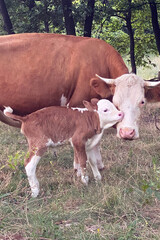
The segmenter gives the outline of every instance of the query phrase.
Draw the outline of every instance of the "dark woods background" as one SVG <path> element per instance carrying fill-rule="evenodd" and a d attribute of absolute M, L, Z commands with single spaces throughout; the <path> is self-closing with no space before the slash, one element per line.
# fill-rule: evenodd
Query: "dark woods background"
<path fill-rule="evenodd" d="M 0 35 L 29 32 L 42 32 L 57 33 L 97 38 L 104 39 L 118 50 L 121 54 L 127 58 L 131 65 L 132 71 L 136 73 L 136 67 L 141 66 L 152 65 L 149 56 L 155 54 L 160 56 L 160 27 L 159 23 L 160 15 L 160 0 L 78 0 L 0 0 Z"/>

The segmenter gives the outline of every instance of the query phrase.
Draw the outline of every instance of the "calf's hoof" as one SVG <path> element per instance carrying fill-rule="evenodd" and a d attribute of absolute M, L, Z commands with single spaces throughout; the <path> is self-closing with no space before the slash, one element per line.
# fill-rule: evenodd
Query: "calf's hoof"
<path fill-rule="evenodd" d="M 95 179 L 96 182 L 101 182 L 102 178 L 102 176 L 100 174 L 96 176 Z"/>
<path fill-rule="evenodd" d="M 33 190 L 32 188 L 32 192 L 31 196 L 32 198 L 36 198 L 37 197 L 39 193 L 39 189 L 38 188 L 34 188 Z"/>
<path fill-rule="evenodd" d="M 87 186 L 89 181 L 89 177 L 87 176 L 81 176 L 81 180 L 83 184 Z"/>
<path fill-rule="evenodd" d="M 100 171 L 104 170 L 105 167 L 103 163 L 99 164 L 97 164 L 98 170 L 100 170 Z"/>
<path fill-rule="evenodd" d="M 74 162 L 74 169 L 77 175 L 77 177 L 81 177 L 82 173 L 81 172 L 80 164 L 78 164 Z"/>

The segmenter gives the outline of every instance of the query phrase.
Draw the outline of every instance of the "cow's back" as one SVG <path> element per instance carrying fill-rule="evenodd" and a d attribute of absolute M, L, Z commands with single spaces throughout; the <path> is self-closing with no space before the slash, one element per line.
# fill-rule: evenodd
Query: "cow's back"
<path fill-rule="evenodd" d="M 103 41 L 96 39 L 53 34 L 16 34 L 18 35 L 6 36 L 0 36 L 0 108 L 3 109 L 3 105 L 12 107 L 17 114 L 24 114 L 32 112 L 43 107 L 54 105 L 65 105 L 69 103 L 72 106 L 82 106 L 82 100 L 90 100 L 90 98 L 98 96 L 90 89 L 90 79 L 95 76 L 96 73 L 105 77 L 116 77 L 128 71 L 122 59 L 113 47 Z"/>

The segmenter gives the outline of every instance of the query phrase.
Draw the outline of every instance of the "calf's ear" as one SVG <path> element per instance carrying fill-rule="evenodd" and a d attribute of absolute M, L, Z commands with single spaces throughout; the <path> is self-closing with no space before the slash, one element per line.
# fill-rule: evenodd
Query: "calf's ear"
<path fill-rule="evenodd" d="M 83 102 L 84 106 L 90 111 L 93 111 L 99 109 L 97 107 L 97 103 L 99 100 L 95 98 L 90 100 L 92 101 L 90 102 L 89 102 L 85 100 Z"/>
<path fill-rule="evenodd" d="M 94 108 L 95 106 L 95 110 L 97 108 L 97 104 L 99 100 L 100 99 L 94 98 L 93 99 L 92 97 L 91 102 L 93 106 Z"/>

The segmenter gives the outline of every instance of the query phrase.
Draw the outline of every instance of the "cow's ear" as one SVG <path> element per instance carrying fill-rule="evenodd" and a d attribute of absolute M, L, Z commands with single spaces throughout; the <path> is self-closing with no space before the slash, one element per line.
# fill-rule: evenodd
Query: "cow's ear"
<path fill-rule="evenodd" d="M 91 99 L 92 106 L 96 109 L 97 109 L 97 104 L 99 100 L 100 99 L 94 98 Z"/>
<path fill-rule="evenodd" d="M 89 102 L 85 100 L 83 102 L 84 106 L 90 111 L 98 110 L 97 109 L 97 103 L 99 100 L 94 98 L 94 99 L 91 100 L 91 102 Z"/>
<path fill-rule="evenodd" d="M 149 102 L 160 102 L 160 85 L 153 87 L 152 88 L 147 86 L 145 86 L 145 97 L 148 103 Z"/>
<path fill-rule="evenodd" d="M 113 95 L 114 93 L 115 85 L 111 84 L 107 84 L 103 81 L 100 79 L 96 78 L 92 78 L 90 81 L 90 85 L 99 96 L 101 96 L 101 98 L 107 98 Z"/>

